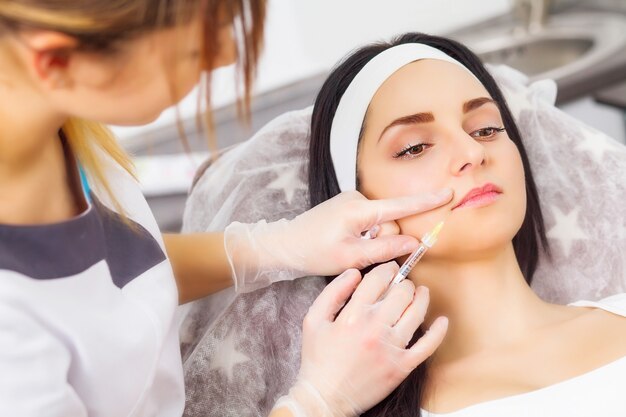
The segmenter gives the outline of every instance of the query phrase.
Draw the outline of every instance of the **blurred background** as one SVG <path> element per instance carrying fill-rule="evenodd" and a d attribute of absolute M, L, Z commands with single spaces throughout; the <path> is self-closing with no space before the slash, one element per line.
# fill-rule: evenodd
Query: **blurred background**
<path fill-rule="evenodd" d="M 532 79 L 553 78 L 559 86 L 557 106 L 621 142 L 626 142 L 626 0 L 364 0 L 268 0 L 269 5 L 264 54 L 261 61 L 252 106 L 252 121 L 247 127 L 237 119 L 234 68 L 219 69 L 214 76 L 212 88 L 217 149 L 223 149 L 245 140 L 266 123 L 282 113 L 311 105 L 319 87 L 334 64 L 352 49 L 368 42 L 387 39 L 402 32 L 415 31 L 448 36 L 463 42 L 489 63 L 504 63 L 520 70 Z M 176 108 L 168 109 L 154 123 L 138 128 L 112 127 L 126 149 L 133 155 L 143 189 L 163 231 L 179 231 L 187 193 L 196 169 L 209 155 L 207 137 L 196 129 L 197 95 L 195 90 Z M 191 152 L 185 152 L 178 128 L 185 129 Z"/>

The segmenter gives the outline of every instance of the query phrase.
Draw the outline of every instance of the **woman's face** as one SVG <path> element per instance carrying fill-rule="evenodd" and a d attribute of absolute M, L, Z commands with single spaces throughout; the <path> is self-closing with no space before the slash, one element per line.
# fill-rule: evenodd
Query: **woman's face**
<path fill-rule="evenodd" d="M 446 220 L 437 245 L 426 255 L 431 259 L 475 259 L 510 242 L 521 226 L 526 208 L 524 171 L 518 150 L 505 131 L 499 132 L 504 126 L 499 110 L 482 84 L 463 68 L 443 61 L 429 59 L 417 61 L 405 66 L 392 75 L 379 89 L 370 104 L 358 155 L 358 172 L 361 192 L 369 198 L 379 199 L 420 193 L 448 187 L 454 190 L 454 196 L 450 203 L 429 212 L 397 221 L 402 233 L 420 238 L 440 221 Z"/>

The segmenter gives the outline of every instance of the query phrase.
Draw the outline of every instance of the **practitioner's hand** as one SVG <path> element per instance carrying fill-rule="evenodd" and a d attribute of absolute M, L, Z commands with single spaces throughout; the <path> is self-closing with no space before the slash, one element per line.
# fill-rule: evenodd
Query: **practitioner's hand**
<path fill-rule="evenodd" d="M 297 381 L 286 397 L 281 398 L 275 408 L 286 407 L 296 416 L 355 416 L 367 410 L 382 400 L 407 377 L 409 373 L 432 354 L 444 338 L 447 328 L 447 318 L 441 317 L 437 318 L 423 337 L 409 349 L 405 348 L 424 319 L 429 300 L 428 290 L 422 286 L 416 290 L 411 280 L 406 280 L 395 286 L 383 300 L 377 301 L 385 291 L 398 268 L 394 261 L 376 268 L 367 274 L 339 315 L 337 314 L 361 279 L 358 270 L 348 270 L 328 285 L 313 304 L 304 320 L 301 367 Z"/>
<path fill-rule="evenodd" d="M 335 275 L 349 268 L 361 269 L 372 264 L 388 261 L 412 252 L 419 243 L 414 237 L 394 234 L 382 235 L 372 239 L 362 239 L 362 233 L 374 229 L 380 229 L 381 225 L 412 215 L 430 210 L 450 201 L 453 193 L 448 188 L 438 193 L 384 200 L 369 200 L 357 191 L 342 193 L 291 220 L 281 220 L 270 223 L 263 221 L 252 225 L 235 222 L 227 227 L 225 233 L 225 247 L 233 272 L 236 290 L 242 292 L 258 289 L 277 281 L 289 280 L 308 275 Z"/>

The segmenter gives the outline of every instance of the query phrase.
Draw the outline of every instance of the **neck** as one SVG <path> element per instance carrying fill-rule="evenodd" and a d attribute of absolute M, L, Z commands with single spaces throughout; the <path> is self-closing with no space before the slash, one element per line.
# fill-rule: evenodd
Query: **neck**
<path fill-rule="evenodd" d="M 448 332 L 444 341 L 437 351 L 433 360 L 447 362 L 491 349 L 496 349 L 525 339 L 530 332 L 546 324 L 547 320 L 555 319 L 555 312 L 553 306 L 541 300 L 531 289 L 523 277 L 511 243 L 480 259 L 455 262 L 424 259 L 413 271 L 412 278 L 416 284 L 429 287 L 431 296 L 429 311 L 425 321 L 427 327 L 437 316 L 444 315 L 448 317 L 450 322 Z"/>
<path fill-rule="evenodd" d="M 41 94 L 28 83 L 27 76 L 10 65 L 15 63 L 11 56 L 2 54 L 7 51 L 0 48 L 0 60 L 4 60 L 5 65 L 0 68 L 0 154 L 0 224 L 35 224 L 50 223 L 68 219 L 77 213 L 76 201 L 68 173 L 66 156 L 58 132 L 66 118 L 52 111 Z"/>

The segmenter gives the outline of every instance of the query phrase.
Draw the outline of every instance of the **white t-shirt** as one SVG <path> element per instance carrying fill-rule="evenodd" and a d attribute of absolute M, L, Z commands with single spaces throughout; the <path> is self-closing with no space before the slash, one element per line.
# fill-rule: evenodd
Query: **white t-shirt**
<path fill-rule="evenodd" d="M 184 407 L 184 386 L 177 328 L 174 318 L 177 302 L 177 289 L 158 227 L 137 183 L 120 168 L 111 164 L 107 172 L 110 184 L 133 226 L 128 228 L 102 192 L 90 191 L 91 201 L 87 210 L 77 217 L 61 223 L 29 226 L 0 225 L 0 417 L 107 417 L 148 416 L 180 417 Z"/>
<path fill-rule="evenodd" d="M 437 414 L 422 410 L 422 417 L 583 417 L 626 417 L 626 356 L 586 373 L 537 390 L 476 404 L 451 413 Z M 569 305 L 600 308 L 618 315 L 626 317 L 626 294 L 618 294 L 597 302 L 579 301 Z"/>

